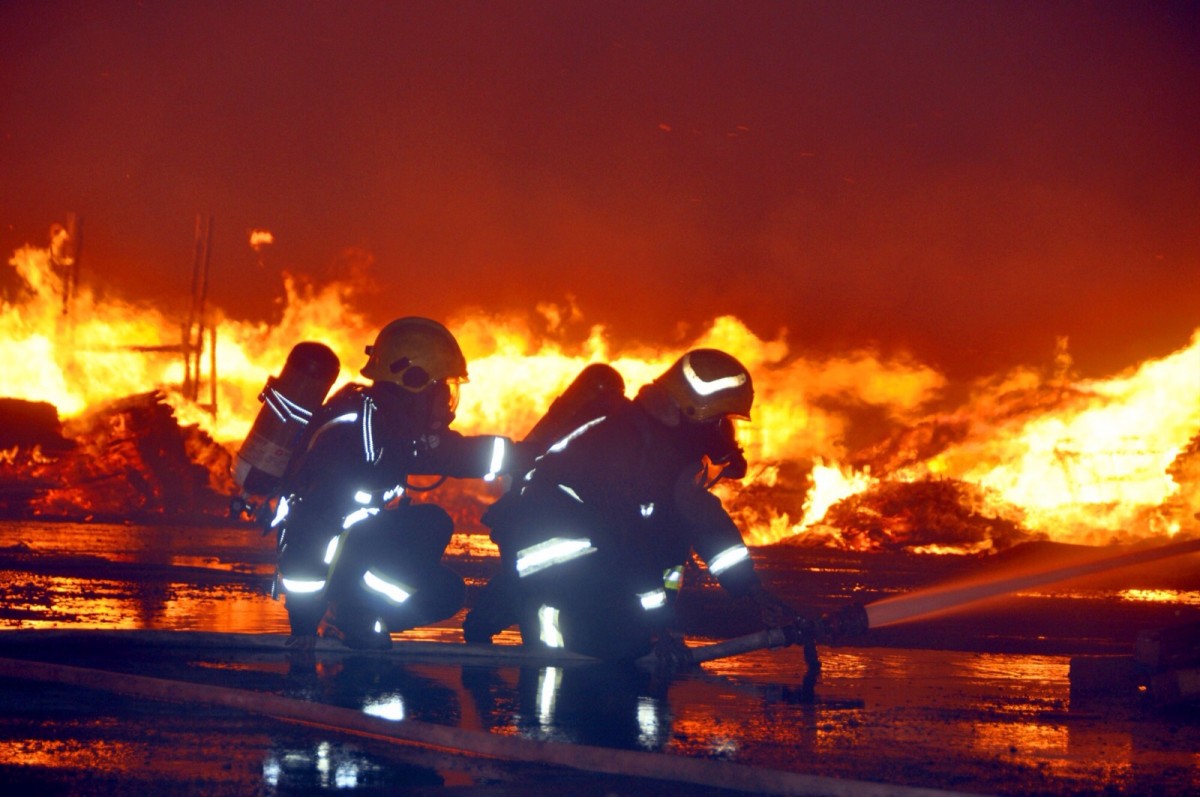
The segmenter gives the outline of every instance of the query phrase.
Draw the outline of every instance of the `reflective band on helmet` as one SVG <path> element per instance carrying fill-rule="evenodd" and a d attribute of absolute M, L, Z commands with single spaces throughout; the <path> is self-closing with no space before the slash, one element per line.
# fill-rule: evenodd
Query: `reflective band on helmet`
<path fill-rule="evenodd" d="M 553 648 L 564 648 L 564 640 L 559 625 L 559 609 L 544 604 L 538 610 L 539 632 L 539 639 L 547 646 Z"/>
<path fill-rule="evenodd" d="M 310 580 L 281 578 L 281 582 L 285 590 L 290 593 L 299 594 L 306 594 L 318 592 L 324 588 L 326 582 L 323 580 Z"/>
<path fill-rule="evenodd" d="M 375 507 L 363 507 L 348 514 L 344 519 L 342 525 L 343 529 L 348 529 L 355 524 L 378 513 L 379 509 Z"/>
<path fill-rule="evenodd" d="M 719 378 L 709 381 L 702 378 L 696 373 L 691 364 L 691 357 L 690 353 L 684 357 L 682 365 L 683 373 L 690 387 L 699 395 L 708 396 L 720 391 L 741 386 L 746 383 L 747 377 L 744 373 Z"/>
<path fill-rule="evenodd" d="M 367 587 L 382 594 L 396 603 L 403 603 L 411 596 L 412 591 L 396 583 L 388 581 L 378 576 L 372 571 L 368 570 L 363 576 L 363 580 Z"/>
<path fill-rule="evenodd" d="M 638 598 L 644 610 L 651 610 L 662 607 L 666 604 L 667 596 L 665 589 L 661 588 L 639 594 Z"/>
<path fill-rule="evenodd" d="M 605 420 L 607 416 L 601 416 L 582 425 L 548 448 L 548 452 L 558 453 L 565 449 L 570 442 L 578 437 L 592 427 Z"/>
<path fill-rule="evenodd" d="M 724 572 L 749 557 L 749 550 L 743 545 L 735 545 L 717 554 L 709 563 L 709 570 L 715 576 L 719 576 Z"/>
<path fill-rule="evenodd" d="M 580 497 L 576 491 L 567 485 L 559 484 L 558 487 L 567 494 L 579 503 L 583 503 L 583 499 Z"/>
<path fill-rule="evenodd" d="M 493 481 L 502 469 L 504 464 L 506 450 L 505 439 L 498 437 L 494 439 L 490 465 L 488 473 L 484 477 L 484 481 Z"/>
<path fill-rule="evenodd" d="M 596 550 L 588 538 L 565 538 L 555 537 L 525 549 L 520 550 L 517 555 L 516 567 L 521 578 L 549 567 L 561 564 L 589 554 Z"/>
<path fill-rule="evenodd" d="M 340 535 L 337 535 L 330 539 L 326 549 L 323 561 L 327 565 L 332 563 L 336 554 L 338 544 L 340 539 Z"/>
<path fill-rule="evenodd" d="M 683 580 L 684 570 L 683 566 L 675 566 L 664 571 L 663 578 L 665 588 L 669 590 L 678 591 L 681 587 Z"/>

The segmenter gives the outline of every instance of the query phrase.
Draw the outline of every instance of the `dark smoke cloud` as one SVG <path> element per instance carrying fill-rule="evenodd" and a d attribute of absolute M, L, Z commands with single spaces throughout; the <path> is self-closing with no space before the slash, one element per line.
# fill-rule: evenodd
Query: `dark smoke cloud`
<path fill-rule="evenodd" d="M 85 217 L 85 274 L 115 292 L 185 305 L 196 212 L 214 214 L 213 301 L 240 318 L 270 317 L 283 268 L 321 279 L 341 274 L 347 251 L 372 266 L 376 291 L 362 301 L 379 321 L 412 311 L 444 317 L 465 306 L 504 313 L 573 297 L 587 322 L 604 322 L 620 337 L 665 342 L 721 313 L 735 313 L 765 337 L 787 326 L 795 348 L 829 351 L 872 345 L 911 353 L 958 376 L 977 376 L 1020 362 L 1052 359 L 1056 336 L 1069 335 L 1078 368 L 1106 372 L 1184 345 L 1200 317 L 1200 13 L 1194 3 L 591 2 L 80 2 L 8 0 L 0 12 L 0 249 L 43 242 L 50 225 L 73 211 Z M 260 252 L 248 244 L 251 229 L 271 230 L 276 243 Z"/>

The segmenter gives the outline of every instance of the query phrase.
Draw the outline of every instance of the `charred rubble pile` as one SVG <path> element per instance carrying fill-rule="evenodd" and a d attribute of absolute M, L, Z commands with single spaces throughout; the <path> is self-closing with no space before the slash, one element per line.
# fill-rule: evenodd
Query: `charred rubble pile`
<path fill-rule="evenodd" d="M 938 546 L 968 550 L 981 546 L 998 551 L 1038 538 L 1018 524 L 982 511 L 971 485 L 949 479 L 924 479 L 912 482 L 884 482 L 873 490 L 847 498 L 831 507 L 823 522 L 838 529 L 842 538 L 851 547 L 858 550 L 907 549 L 925 546 Z"/>
<path fill-rule="evenodd" d="M 162 392 L 155 391 L 126 397 L 92 409 L 61 424 L 53 404 L 12 399 L 0 399 L 0 517 L 64 520 L 201 521 L 229 517 L 229 498 L 235 491 L 230 474 L 230 454 L 197 426 L 181 426 Z"/>

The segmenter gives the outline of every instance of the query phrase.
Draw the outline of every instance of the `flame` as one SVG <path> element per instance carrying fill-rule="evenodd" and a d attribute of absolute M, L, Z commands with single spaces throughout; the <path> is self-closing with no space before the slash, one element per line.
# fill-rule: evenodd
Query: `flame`
<path fill-rule="evenodd" d="M 1194 477 L 1182 484 L 1177 479 L 1187 465 L 1181 459 L 1200 433 L 1200 329 L 1187 347 L 1160 359 L 1149 360 L 1115 377 L 1099 380 L 1066 380 L 1060 375 L 1045 382 L 1027 369 L 981 385 L 972 401 L 959 413 L 961 421 L 970 420 L 967 434 L 932 457 L 904 468 L 895 475 L 900 478 L 950 477 L 981 487 L 994 514 L 1017 520 L 1056 539 L 1090 543 L 1177 536 L 1183 531 L 1196 532 L 1197 484 Z"/>
<path fill-rule="evenodd" d="M 261 251 L 261 249 L 274 243 L 274 237 L 273 233 L 267 230 L 253 229 L 249 233 L 249 245 L 256 251 Z"/>
<path fill-rule="evenodd" d="M 716 318 L 702 332 L 667 345 L 615 345 L 607 326 L 594 324 L 572 343 L 569 334 L 584 322 L 571 300 L 564 306 L 542 302 L 531 317 L 499 316 L 466 310 L 445 321 L 458 337 L 469 362 L 470 383 L 463 390 L 456 427 L 466 433 L 503 433 L 520 439 L 587 363 L 607 361 L 623 375 L 631 395 L 688 349 L 706 345 L 726 350 L 746 364 L 755 378 L 756 400 L 752 420 L 738 428 L 751 471 L 742 483 L 721 482 L 716 488 L 752 545 L 789 540 L 854 548 L 894 545 L 925 552 L 976 552 L 1028 537 L 1092 543 L 1197 533 L 1200 489 L 1200 329 L 1187 347 L 1108 379 L 1074 379 L 1064 339 L 1048 372 L 1026 367 L 977 382 L 961 407 L 945 411 L 946 376 L 906 356 L 886 357 L 867 349 L 821 358 L 791 351 L 785 330 L 765 340 L 732 315 Z M 53 403 L 68 420 L 101 402 L 154 389 L 164 392 L 182 423 L 198 426 L 232 450 L 237 448 L 261 406 L 257 398 L 268 375 L 277 374 L 295 343 L 315 339 L 333 348 L 344 366 L 335 388 L 355 378 L 379 325 L 354 308 L 355 286 L 346 282 L 318 285 L 285 273 L 278 320 L 271 323 L 234 320 L 213 309 L 217 366 L 215 415 L 185 400 L 179 388 L 184 378 L 180 323 L 170 310 L 101 297 L 78 285 L 70 314 L 64 313 L 62 275 L 51 250 L 26 245 L 10 259 L 22 287 L 0 305 L 0 354 L 7 366 L 0 380 L 0 396 Z M 272 243 L 271 233 L 255 229 L 250 244 L 257 250 Z"/>

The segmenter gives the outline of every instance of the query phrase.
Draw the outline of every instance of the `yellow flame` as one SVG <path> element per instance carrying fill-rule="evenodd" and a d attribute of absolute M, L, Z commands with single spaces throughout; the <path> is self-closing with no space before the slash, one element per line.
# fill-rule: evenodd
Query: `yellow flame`
<path fill-rule="evenodd" d="M 568 343 L 562 332 L 583 320 L 572 301 L 565 307 L 541 303 L 532 317 L 489 316 L 474 310 L 446 320 L 468 356 L 470 381 L 463 389 L 457 426 L 464 433 L 500 433 L 520 438 L 589 362 L 609 362 L 624 376 L 631 396 L 689 348 L 708 345 L 726 350 L 746 364 L 755 379 L 754 419 L 738 429 L 751 469 L 744 483 L 717 486 L 752 544 L 807 537 L 837 542 L 839 530 L 822 523 L 829 508 L 888 482 L 951 478 L 974 486 L 982 514 L 1013 519 L 1032 532 L 1065 541 L 1102 541 L 1197 532 L 1196 512 L 1200 510 L 1200 451 L 1181 465 L 1181 455 L 1200 433 L 1200 330 L 1185 349 L 1107 380 L 1072 380 L 1064 340 L 1049 376 L 1027 367 L 978 382 L 966 404 L 951 412 L 930 412 L 948 382 L 937 370 L 906 357 L 884 358 L 866 349 L 828 358 L 794 354 L 783 329 L 772 339 L 763 339 L 732 315 L 716 318 L 698 336 L 666 346 L 615 346 L 606 327 L 594 324 L 582 343 Z M 50 250 L 24 246 L 9 262 L 25 287 L 0 307 L 0 355 L 7 366 L 0 377 L 0 396 L 53 402 L 65 419 L 103 401 L 153 389 L 166 392 L 182 422 L 199 424 L 231 449 L 237 447 L 261 407 L 257 397 L 269 375 L 278 374 L 292 346 L 305 339 L 324 342 L 343 363 L 337 386 L 355 379 L 379 325 L 354 308 L 352 286 L 340 283 L 319 286 L 286 274 L 281 318 L 272 324 L 237 321 L 214 309 L 208 323 L 216 327 L 217 415 L 185 402 L 178 388 L 184 377 L 180 322 L 161 308 L 98 298 L 84 286 L 76 289 L 70 314 L 64 313 L 61 276 Z M 847 451 L 856 413 L 865 409 L 891 428 L 876 447 Z M 256 248 L 272 241 L 269 231 L 255 230 L 250 241 Z M 988 542 L 979 540 L 954 545 L 957 551 L 985 550 Z"/>
<path fill-rule="evenodd" d="M 976 484 L 996 495 L 1001 503 L 1020 508 L 1025 525 L 1056 538 L 1080 542 L 1102 542 L 1110 539 L 1176 535 L 1185 528 L 1196 530 L 1195 509 L 1179 508 L 1195 505 L 1196 484 L 1180 485 L 1171 474 L 1172 465 L 1200 430 L 1200 334 L 1198 330 L 1187 347 L 1160 359 L 1149 360 L 1113 378 L 1044 385 L 1032 371 L 1020 371 L 988 384 L 962 413 L 972 417 L 972 432 L 967 438 L 939 453 L 937 457 L 906 470 L 909 477 L 934 473 Z M 1019 411 L 1013 411 L 1013 396 L 1038 399 Z"/>
<path fill-rule="evenodd" d="M 274 234 L 267 230 L 254 229 L 249 232 L 249 243 L 251 247 L 257 251 L 274 243 Z"/>

